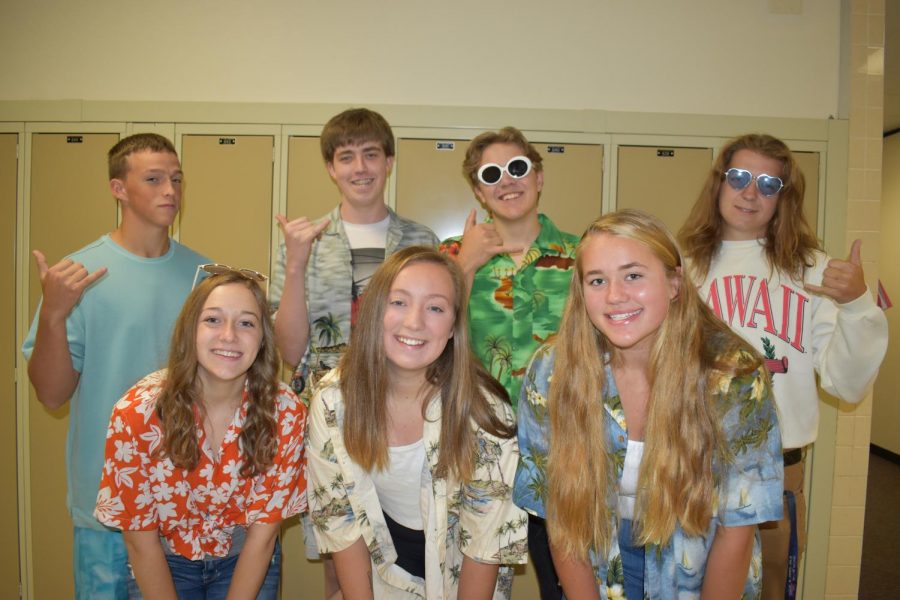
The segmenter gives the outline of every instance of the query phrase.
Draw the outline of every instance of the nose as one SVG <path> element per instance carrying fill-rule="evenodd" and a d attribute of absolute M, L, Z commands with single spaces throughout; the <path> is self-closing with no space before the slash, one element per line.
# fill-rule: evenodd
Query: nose
<path fill-rule="evenodd" d="M 627 299 L 627 290 L 625 289 L 624 282 L 621 282 L 615 279 L 611 279 L 608 283 L 607 288 L 607 302 L 613 304 L 622 302 Z"/>
<path fill-rule="evenodd" d="M 228 320 L 223 323 L 219 336 L 222 341 L 233 341 L 236 337 L 236 324 L 232 321 Z"/>
<path fill-rule="evenodd" d="M 365 170 L 366 166 L 365 165 L 365 160 L 364 155 L 360 154 L 355 156 L 353 160 L 353 167 L 354 171 L 360 172 Z"/>
<path fill-rule="evenodd" d="M 406 313 L 404 317 L 404 325 L 407 329 L 414 330 L 422 329 L 423 319 L 422 313 L 423 309 L 417 306 L 412 306 Z"/>
<path fill-rule="evenodd" d="M 758 190 L 756 178 L 754 177 L 750 182 L 741 192 L 742 197 L 746 199 L 755 199 L 758 195 Z"/>
<path fill-rule="evenodd" d="M 164 185 L 163 194 L 169 197 L 173 197 L 175 194 L 176 185 L 171 178 L 164 178 Z"/>

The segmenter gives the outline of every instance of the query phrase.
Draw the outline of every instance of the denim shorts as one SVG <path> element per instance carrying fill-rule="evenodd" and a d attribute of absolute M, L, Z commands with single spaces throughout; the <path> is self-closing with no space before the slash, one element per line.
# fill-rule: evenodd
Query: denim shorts
<path fill-rule="evenodd" d="M 130 574 L 126 547 L 121 533 L 117 531 L 103 531 L 75 526 L 73 540 L 73 566 L 76 600 L 123 600 L 128 597 L 128 581 Z"/>
<path fill-rule="evenodd" d="M 192 560 L 173 553 L 163 544 L 166 549 L 166 558 L 179 600 L 224 600 L 227 595 L 239 556 L 239 552 L 232 552 L 227 557 Z M 272 557 L 256 600 L 277 600 L 280 575 L 281 557 L 280 541 L 276 540 Z M 128 582 L 128 597 L 132 600 L 142 600 L 143 596 L 131 571 Z M 241 538 L 239 544 L 243 546 L 243 529 L 236 529 Z"/>

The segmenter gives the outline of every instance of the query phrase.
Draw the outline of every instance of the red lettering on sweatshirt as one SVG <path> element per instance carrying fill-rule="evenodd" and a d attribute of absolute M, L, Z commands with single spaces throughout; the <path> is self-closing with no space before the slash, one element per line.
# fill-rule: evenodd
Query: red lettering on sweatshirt
<path fill-rule="evenodd" d="M 762 326 L 764 331 L 779 338 L 801 352 L 805 352 L 804 339 L 804 316 L 809 297 L 783 284 L 779 284 L 781 299 L 780 323 L 777 322 L 779 316 L 772 311 L 772 291 L 766 278 L 758 280 L 755 276 L 743 275 L 729 275 L 712 281 L 709 285 L 706 302 L 717 315 L 732 327 L 756 329 Z M 778 288 L 773 293 L 778 294 Z"/>

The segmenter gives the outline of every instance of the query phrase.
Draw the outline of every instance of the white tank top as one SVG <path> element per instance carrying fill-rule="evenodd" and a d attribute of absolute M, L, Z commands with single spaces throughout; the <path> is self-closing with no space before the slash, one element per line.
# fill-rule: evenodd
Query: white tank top
<path fill-rule="evenodd" d="M 628 439 L 627 447 L 621 479 L 619 483 L 618 510 L 620 518 L 633 520 L 635 511 L 636 495 L 638 484 L 638 475 L 644 448 L 644 442 Z"/>
<path fill-rule="evenodd" d="M 423 482 L 423 472 L 427 471 L 425 456 L 424 440 L 421 439 L 411 444 L 389 448 L 389 465 L 382 471 L 373 472 L 371 476 L 383 511 L 392 519 L 407 528 L 417 530 L 424 530 L 423 520 L 420 505 L 420 495 Z"/>

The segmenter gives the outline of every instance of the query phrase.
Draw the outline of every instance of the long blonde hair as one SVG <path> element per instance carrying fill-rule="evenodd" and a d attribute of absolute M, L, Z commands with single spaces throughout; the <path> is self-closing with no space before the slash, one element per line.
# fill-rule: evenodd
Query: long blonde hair
<path fill-rule="evenodd" d="M 391 255 L 375 273 L 366 288 L 348 349 L 340 361 L 340 385 L 345 407 L 343 430 L 345 445 L 351 458 L 365 470 L 375 470 L 385 468 L 389 462 L 388 437 L 387 394 L 390 384 L 383 344 L 383 317 L 391 286 L 400 272 L 411 264 L 424 262 L 440 265 L 450 274 L 454 289 L 453 308 L 455 315 L 453 334 L 442 353 L 427 370 L 426 380 L 441 391 L 441 429 L 437 476 L 444 477 L 451 474 L 462 480 L 470 479 L 475 467 L 475 432 L 472 424 L 498 437 L 509 438 L 516 434 L 514 425 L 505 423 L 496 415 L 487 398 L 488 394 L 509 401 L 505 389 L 487 373 L 471 352 L 466 318 L 467 294 L 464 276 L 454 261 L 430 247 L 412 246 Z"/>
<path fill-rule="evenodd" d="M 805 178 L 790 150 L 784 142 L 770 135 L 762 134 L 745 134 L 729 141 L 723 146 L 707 177 L 700 194 L 678 235 L 685 256 L 691 260 L 692 275 L 699 281 L 703 281 L 709 271 L 710 264 L 722 241 L 722 218 L 719 208 L 719 195 L 724 179 L 724 173 L 730 166 L 735 153 L 741 150 L 748 150 L 777 161 L 782 165 L 781 179 L 785 185 L 778 195 L 776 211 L 766 229 L 765 250 L 769 266 L 798 280 L 802 279 L 805 269 L 814 265 L 814 254 L 820 247 L 814 231 L 803 214 L 803 201 L 805 189 Z"/>
<path fill-rule="evenodd" d="M 712 514 L 717 484 L 715 466 L 729 459 L 719 424 L 720 413 L 711 387 L 711 371 L 750 372 L 762 362 L 760 357 L 707 308 L 688 279 L 682 283 L 654 340 L 647 371 L 650 392 L 637 500 L 638 540 L 643 544 L 666 544 L 679 524 L 689 536 L 705 532 Z M 548 527 L 554 546 L 570 557 L 585 559 L 589 549 L 606 550 L 610 541 L 616 474 L 606 440 L 605 408 L 599 394 L 608 391 L 605 364 L 618 361 L 618 349 L 592 324 L 586 309 L 583 289 L 584 247 L 594 235 L 605 234 L 633 240 L 646 246 L 661 262 L 669 278 L 681 277 L 682 260 L 675 239 L 658 219 L 641 211 L 625 210 L 604 215 L 590 225 L 579 243 L 569 298 L 555 343 L 555 359 L 549 393 L 550 435 Z M 740 349 L 746 351 L 746 360 L 738 359 Z"/>
<path fill-rule="evenodd" d="M 235 272 L 230 271 L 203 279 L 190 293 L 174 326 L 169 355 L 167 378 L 156 405 L 156 411 L 162 424 L 163 436 L 162 451 L 177 467 L 192 470 L 198 466 L 200 457 L 195 409 L 202 410 L 200 384 L 197 376 L 198 364 L 196 339 L 199 320 L 206 300 L 214 289 L 223 285 L 236 284 L 245 286 L 253 295 L 258 307 L 262 332 L 261 348 L 247 373 L 247 393 L 249 402 L 246 417 L 239 438 L 243 461 L 240 473 L 241 477 L 251 477 L 265 472 L 274 461 L 278 442 L 275 409 L 280 361 L 275 344 L 274 331 L 265 294 L 256 283 Z"/>

